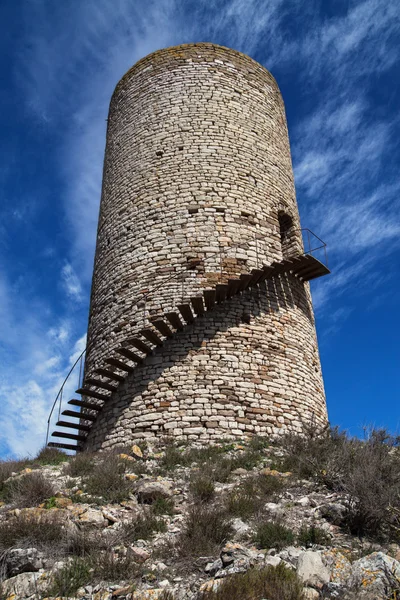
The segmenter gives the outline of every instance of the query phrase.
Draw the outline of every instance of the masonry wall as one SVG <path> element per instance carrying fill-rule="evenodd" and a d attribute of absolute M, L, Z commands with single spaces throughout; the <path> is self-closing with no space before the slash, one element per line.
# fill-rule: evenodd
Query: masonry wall
<path fill-rule="evenodd" d="M 303 252 L 284 107 L 278 86 L 269 72 L 250 58 L 233 50 L 206 43 L 187 45 L 161 50 L 142 59 L 119 81 L 110 103 L 101 203 L 92 290 L 85 372 L 89 375 L 115 347 L 149 323 L 148 318 L 173 308 L 186 298 L 257 267 Z M 244 299 L 230 301 L 230 310 L 221 306 L 159 349 L 120 387 L 94 427 L 88 443 L 108 445 L 144 431 L 218 437 L 220 431 L 209 424 L 223 417 L 221 431 L 249 431 L 300 427 L 301 416 L 308 419 L 313 412 L 326 421 L 325 403 L 308 285 L 295 280 L 286 283 L 297 301 L 289 307 L 278 291 L 276 301 L 266 292 L 260 296 L 258 313 L 247 323 L 240 322 Z M 280 218 L 288 215 L 292 225 L 282 247 Z M 186 423 L 195 423 L 201 431 L 182 434 Z M 185 267 L 195 259 L 199 262 L 193 271 Z M 223 354 L 237 357 L 230 362 Z"/>

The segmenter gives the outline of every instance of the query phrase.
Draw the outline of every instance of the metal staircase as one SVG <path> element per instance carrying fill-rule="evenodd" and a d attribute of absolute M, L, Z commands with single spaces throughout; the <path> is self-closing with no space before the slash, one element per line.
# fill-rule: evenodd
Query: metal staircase
<path fill-rule="evenodd" d="M 50 446 L 69 450 L 80 451 L 95 421 L 105 404 L 111 400 L 113 394 L 128 375 L 134 371 L 137 365 L 142 364 L 153 351 L 197 319 L 213 309 L 217 303 L 219 305 L 250 288 L 254 288 L 264 281 L 285 274 L 290 274 L 302 281 L 309 281 L 330 273 L 329 268 L 311 254 L 303 254 L 295 257 L 282 260 L 241 275 L 237 278 L 229 279 L 227 284 L 217 284 L 214 288 L 203 290 L 202 294 L 191 297 L 176 306 L 176 310 L 166 312 L 161 316 L 149 319 L 150 325 L 140 330 L 137 335 L 126 339 L 105 358 L 103 365 L 95 370 L 76 391 L 84 399 L 72 399 L 67 402 L 72 407 L 79 407 L 79 411 L 66 409 L 61 412 L 61 400 L 56 426 L 73 430 L 76 432 L 53 431 L 51 436 L 63 440 L 77 441 L 77 445 L 61 441 L 48 441 L 50 421 L 58 396 L 49 417 L 46 443 Z M 79 422 L 68 421 L 66 417 L 79 419 Z"/>

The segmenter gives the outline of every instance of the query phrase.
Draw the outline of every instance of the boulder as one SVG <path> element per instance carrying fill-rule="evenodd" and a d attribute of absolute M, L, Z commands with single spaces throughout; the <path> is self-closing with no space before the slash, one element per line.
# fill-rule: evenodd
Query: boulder
<path fill-rule="evenodd" d="M 345 516 L 347 511 L 346 507 L 342 504 L 338 503 L 326 503 L 319 506 L 318 509 L 320 516 L 326 519 L 334 525 L 339 525 L 343 524 Z"/>
<path fill-rule="evenodd" d="M 26 548 L 22 549 L 13 549 L 9 550 L 5 558 L 6 569 L 9 577 L 13 577 L 19 574 L 29 572 L 36 572 L 44 566 L 43 561 L 44 555 L 35 548 Z"/>
<path fill-rule="evenodd" d="M 374 596 L 375 600 L 386 599 L 396 583 L 400 582 L 400 562 L 382 552 L 375 552 L 360 559 L 352 564 L 351 574 L 347 581 L 347 586 L 351 589 L 357 589 Z"/>
<path fill-rule="evenodd" d="M 297 574 L 303 583 L 307 586 L 321 587 L 330 581 L 330 575 L 329 571 L 322 561 L 321 555 L 317 552 L 311 551 L 305 551 L 300 554 L 298 558 Z"/>
<path fill-rule="evenodd" d="M 167 481 L 151 481 L 141 480 L 136 486 L 136 492 L 139 502 L 144 503 L 151 504 L 156 500 L 160 498 L 169 498 L 173 496 L 173 491 L 171 483 Z"/>
<path fill-rule="evenodd" d="M 322 557 L 323 562 L 328 569 L 330 573 L 330 581 L 339 584 L 344 585 L 350 576 L 351 574 L 351 564 L 344 554 L 336 548 L 332 548 L 323 552 Z"/>

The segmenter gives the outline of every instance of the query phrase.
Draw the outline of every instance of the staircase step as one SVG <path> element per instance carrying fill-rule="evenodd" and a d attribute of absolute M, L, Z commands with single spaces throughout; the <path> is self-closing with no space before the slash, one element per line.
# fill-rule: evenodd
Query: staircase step
<path fill-rule="evenodd" d="M 165 314 L 166 317 L 174 328 L 179 331 L 183 329 L 183 325 L 177 312 L 169 312 Z"/>
<path fill-rule="evenodd" d="M 106 359 L 105 360 L 106 363 L 118 368 L 119 369 L 128 373 L 132 373 L 134 371 L 134 367 L 131 366 L 113 357 L 111 357 Z"/>
<path fill-rule="evenodd" d="M 239 286 L 238 291 L 244 291 L 248 286 L 252 278 L 252 275 L 250 274 L 244 274 L 240 275 L 240 282 Z"/>
<path fill-rule="evenodd" d="M 91 410 L 100 411 L 101 411 L 103 405 L 99 405 L 87 402 L 80 400 L 73 399 L 69 401 L 68 400 L 68 404 L 72 406 L 77 406 Z"/>
<path fill-rule="evenodd" d="M 228 288 L 228 284 L 217 284 L 216 287 L 216 299 L 217 303 L 221 303 L 225 301 L 227 296 Z"/>
<path fill-rule="evenodd" d="M 161 346 L 163 345 L 163 341 L 162 340 L 152 329 L 146 328 L 147 329 L 142 329 L 139 333 L 149 341 L 155 345 L 157 346 Z"/>
<path fill-rule="evenodd" d="M 108 401 L 110 398 L 110 396 L 96 391 L 85 388 L 80 388 L 76 390 L 76 393 L 83 395 L 83 396 L 95 398 L 99 400 Z"/>
<path fill-rule="evenodd" d="M 91 385 L 105 389 L 111 392 L 115 392 L 118 388 L 119 387 L 115 386 L 108 384 L 110 383 L 104 382 L 95 378 L 88 378 L 84 380 L 84 385 Z"/>
<path fill-rule="evenodd" d="M 63 427 L 75 429 L 84 431 L 89 432 L 91 428 L 90 426 L 78 423 L 73 423 L 66 421 L 58 421 L 56 424 L 57 427 Z"/>
<path fill-rule="evenodd" d="M 95 370 L 95 373 L 114 380 L 118 382 L 123 382 L 125 378 L 122 376 L 115 373 L 114 372 L 104 368 L 99 368 Z"/>
<path fill-rule="evenodd" d="M 134 347 L 145 354 L 151 354 L 153 349 L 141 340 L 137 338 L 130 338 L 125 341 L 126 344 Z"/>
<path fill-rule="evenodd" d="M 252 278 L 249 283 L 249 287 L 256 285 L 263 274 L 265 272 L 261 269 L 253 269 L 251 272 Z"/>
<path fill-rule="evenodd" d="M 79 419 L 81 419 L 93 422 L 97 419 L 97 415 L 92 415 L 81 412 L 73 411 L 69 410 L 65 410 L 61 413 L 63 416 L 67 416 Z"/>
<path fill-rule="evenodd" d="M 204 298 L 206 307 L 207 307 L 207 310 L 212 310 L 215 304 L 216 294 L 216 290 L 214 289 L 210 289 L 212 290 L 204 290 L 203 293 Z"/>
<path fill-rule="evenodd" d="M 258 285 L 259 284 L 266 280 L 271 278 L 273 275 L 273 270 L 270 266 L 266 266 L 264 267 L 263 268 L 263 273 L 258 281 Z"/>
<path fill-rule="evenodd" d="M 236 294 L 239 288 L 240 284 L 240 280 L 238 279 L 229 279 L 228 282 L 228 286 L 227 297 L 230 298 Z"/>
<path fill-rule="evenodd" d="M 196 297 L 191 297 L 191 302 L 196 315 L 201 316 L 205 315 L 205 309 L 204 305 L 203 298 L 202 296 L 194 296 Z"/>
<path fill-rule="evenodd" d="M 195 318 L 190 305 L 191 304 L 179 304 L 177 307 L 186 322 L 189 324 L 193 323 Z"/>
<path fill-rule="evenodd" d="M 160 332 L 160 333 L 166 337 L 173 337 L 173 333 L 169 326 L 168 325 L 163 319 L 159 318 L 150 321 Z"/>
<path fill-rule="evenodd" d="M 120 347 L 115 349 L 116 352 L 121 355 L 130 360 L 139 364 L 143 362 L 142 358 L 140 357 L 135 353 L 127 348 L 123 347 Z"/>
<path fill-rule="evenodd" d="M 88 438 L 85 436 L 79 435 L 61 432 L 57 431 L 53 431 L 51 435 L 55 437 L 64 438 L 70 439 L 78 441 L 84 441 Z"/>
<path fill-rule="evenodd" d="M 51 447 L 62 449 L 74 450 L 77 452 L 79 452 L 81 450 L 80 446 L 76 445 L 59 443 L 55 442 L 50 442 L 47 444 L 50 448 Z"/>

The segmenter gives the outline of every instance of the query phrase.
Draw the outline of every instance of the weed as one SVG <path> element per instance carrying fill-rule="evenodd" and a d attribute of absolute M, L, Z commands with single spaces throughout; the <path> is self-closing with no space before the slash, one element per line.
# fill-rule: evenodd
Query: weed
<path fill-rule="evenodd" d="M 91 473 L 87 476 L 84 487 L 86 492 L 101 499 L 106 503 L 118 503 L 123 500 L 128 499 L 132 490 L 132 486 L 131 482 L 126 480 L 124 476 L 126 465 L 114 454 L 103 454 L 100 461 L 94 467 Z"/>
<path fill-rule="evenodd" d="M 92 473 L 95 466 L 94 461 L 94 457 L 93 453 L 87 452 L 80 452 L 73 457 L 65 467 L 64 473 L 72 477 L 86 476 Z"/>
<path fill-rule="evenodd" d="M 56 498 L 55 496 L 51 496 L 50 498 L 45 501 L 44 506 L 45 509 L 49 509 L 56 508 Z"/>
<path fill-rule="evenodd" d="M 287 546 L 291 545 L 295 540 L 295 536 L 293 532 L 278 521 L 263 521 L 258 526 L 255 535 L 255 542 L 260 548 L 265 549 L 275 548 L 280 550 Z"/>
<path fill-rule="evenodd" d="M 151 506 L 153 514 L 158 515 L 174 515 L 174 502 L 172 498 L 157 497 L 154 501 Z"/>
<path fill-rule="evenodd" d="M 259 475 L 248 477 L 240 482 L 238 487 L 231 492 L 227 498 L 226 504 L 229 514 L 243 518 L 248 518 L 260 512 L 263 506 L 268 500 L 272 500 L 276 495 L 284 487 L 284 483 L 280 478 L 268 475 L 260 474 Z"/>
<path fill-rule="evenodd" d="M 124 523 L 120 534 L 125 543 L 130 544 L 135 542 L 140 539 L 148 540 L 156 533 L 166 532 L 166 522 L 160 517 L 153 513 L 153 506 L 151 509 L 146 511 L 130 521 L 126 523 Z"/>
<path fill-rule="evenodd" d="M 215 485 L 213 480 L 211 476 L 203 471 L 195 472 L 191 477 L 189 486 L 189 490 L 191 493 L 195 502 L 210 502 L 214 498 L 215 494 Z"/>
<path fill-rule="evenodd" d="M 63 536 L 63 524 L 60 518 L 54 513 L 48 513 L 43 518 L 39 515 L 22 514 L 17 517 L 14 517 L 5 521 L 0 522 L 0 553 L 12 547 L 35 547 L 39 549 L 45 549 L 53 546 L 59 544 Z"/>

